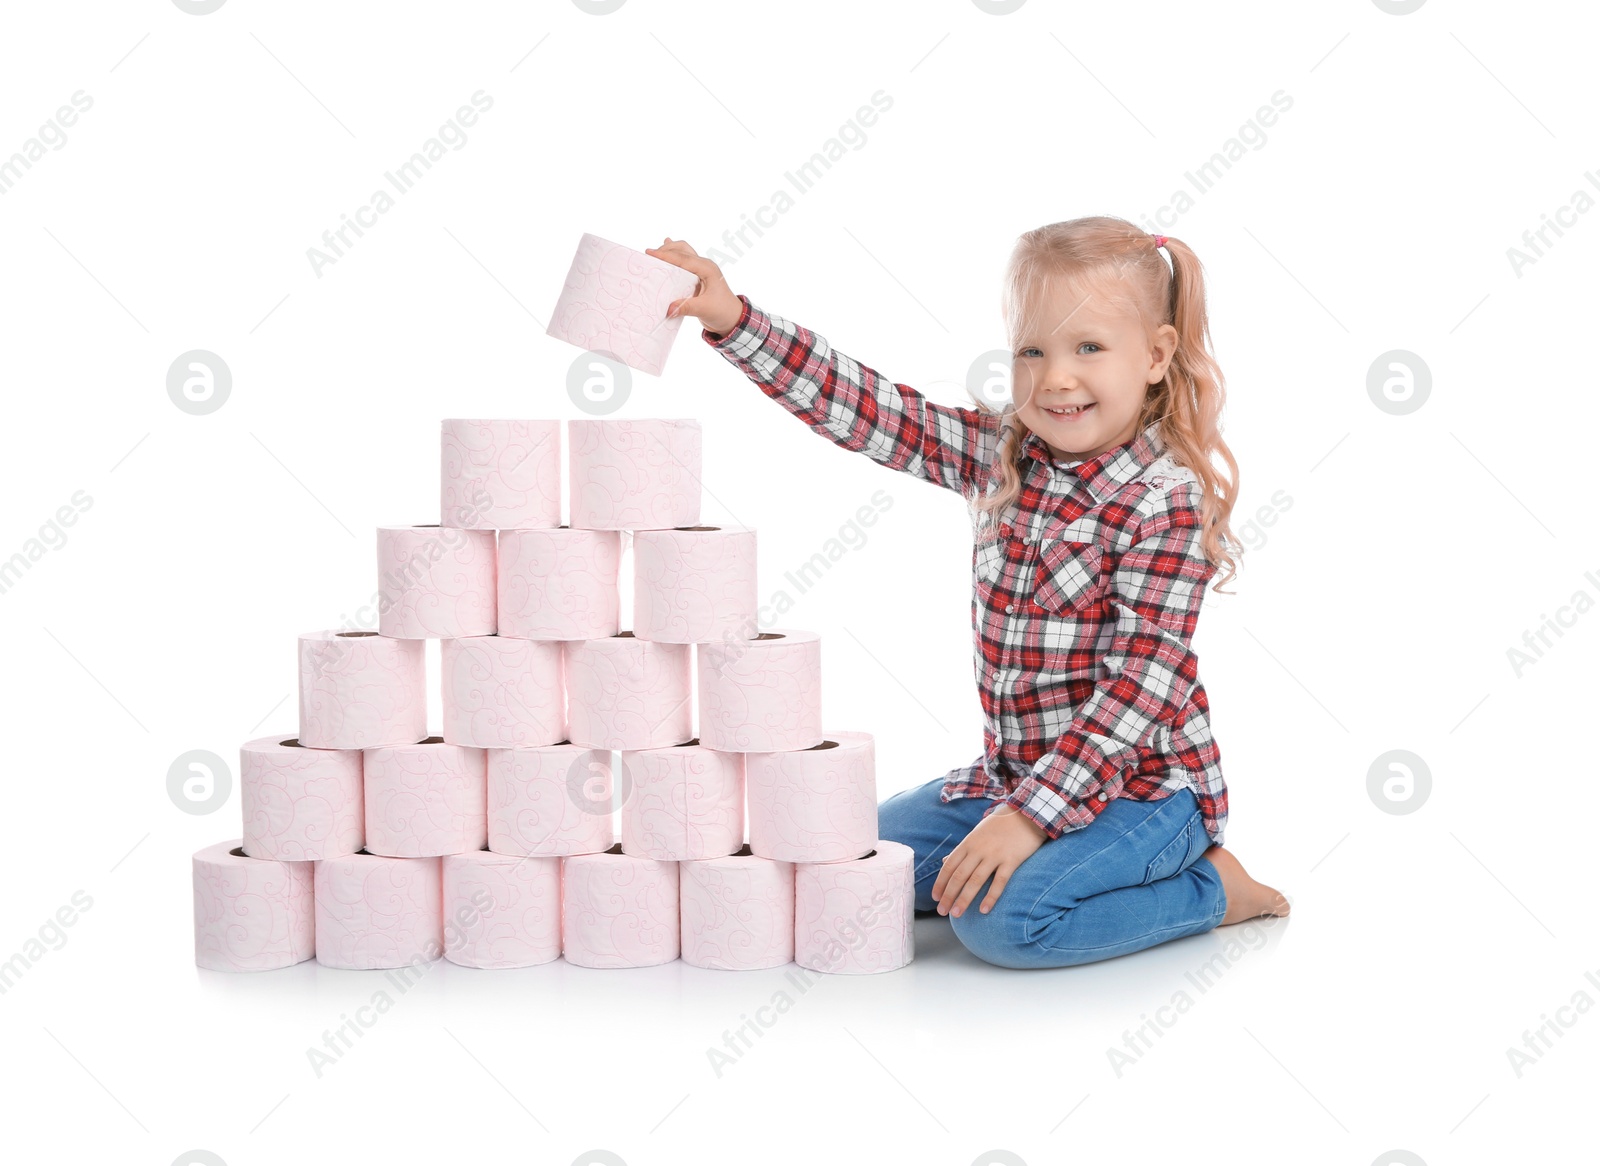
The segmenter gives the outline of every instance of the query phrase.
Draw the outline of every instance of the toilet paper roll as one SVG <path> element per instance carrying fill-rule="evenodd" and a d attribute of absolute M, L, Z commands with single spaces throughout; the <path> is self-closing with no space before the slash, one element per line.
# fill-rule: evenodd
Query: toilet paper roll
<path fill-rule="evenodd" d="M 552 856 L 603 852 L 614 844 L 613 820 L 612 755 L 607 750 L 585 748 L 567 742 L 539 748 L 487 750 L 488 817 L 488 847 L 496 853 L 518 856 Z"/>
<path fill-rule="evenodd" d="M 726 638 L 743 640 L 757 634 L 756 531 L 745 527 L 698 526 L 635 532 L 633 540 L 634 588 L 633 632 L 641 639 L 686 643 L 708 642 Z"/>
<path fill-rule="evenodd" d="M 377 857 L 424 857 L 480 850 L 486 842 L 486 759 L 484 750 L 449 744 L 436 735 L 416 744 L 364 750 L 363 758 L 366 850 Z"/>
<path fill-rule="evenodd" d="M 795 862 L 831 862 L 858 858 L 873 849 L 878 836 L 878 806 L 875 777 L 875 743 L 871 734 L 831 730 L 820 745 L 800 750 L 746 754 L 750 846 L 756 855 Z"/>
<path fill-rule="evenodd" d="M 528 858 L 496 854 L 486 850 L 443 857 L 442 864 L 445 958 L 453 963 L 474 968 L 518 968 L 549 962 L 561 954 L 561 923 L 560 858 Z"/>
<path fill-rule="evenodd" d="M 546 331 L 550 336 L 609 357 L 642 372 L 659 376 L 684 317 L 666 318 L 671 301 L 694 295 L 699 279 L 683 268 L 586 232 L 581 237 Z"/>
<path fill-rule="evenodd" d="M 311 958 L 314 953 L 313 863 L 307 861 L 284 861 L 247 857 L 240 838 L 206 847 L 192 855 L 196 965 L 215 971 L 257 971 L 287 967 Z"/>
<path fill-rule="evenodd" d="M 443 694 L 444 740 L 452 744 L 482 747 L 535 746 L 553 744 L 566 739 L 562 644 L 493 635 L 441 641 Z"/>
<path fill-rule="evenodd" d="M 380 602 L 379 631 L 384 636 L 415 639 L 456 638 L 490 634 L 496 632 L 496 549 L 494 532 L 428 525 L 378 527 L 377 536 Z"/>
<path fill-rule="evenodd" d="M 569 489 L 570 523 L 574 528 L 632 530 L 695 526 L 699 522 L 701 499 L 701 426 L 694 419 L 643 419 L 639 420 L 569 420 Z"/>
<path fill-rule="evenodd" d="M 417 742 L 426 736 L 425 647 L 422 641 L 389 638 L 370 631 L 326 630 L 299 635 L 299 732 L 296 738 L 307 748 L 352 749 Z"/>
<path fill-rule="evenodd" d="M 360 750 L 309 749 L 289 735 L 259 738 L 246 743 L 240 749 L 240 784 L 244 835 L 242 845 L 245 854 L 255 858 L 302 861 L 341 856 L 360 850 L 364 843 L 362 757 Z"/>
<path fill-rule="evenodd" d="M 569 735 L 572 743 L 592 748 L 626 750 L 658 748 L 683 743 L 692 737 L 690 646 L 637 639 L 630 630 L 605 639 L 566 642 L 565 673 L 567 678 Z"/>
<path fill-rule="evenodd" d="M 692 740 L 682 745 L 656 749 L 623 751 L 621 761 L 624 778 L 621 841 L 625 853 L 663 860 L 708 859 L 731 855 L 740 848 L 744 835 L 744 755 L 713 751 Z"/>
<path fill-rule="evenodd" d="M 619 574 L 622 536 L 616 531 L 575 530 L 565 526 L 547 530 L 503 530 L 499 532 L 498 559 L 499 634 L 508 637 L 543 640 L 599 639 L 613 635 L 620 629 Z"/>
<path fill-rule="evenodd" d="M 814 632 L 778 629 L 750 638 L 697 645 L 700 740 L 707 748 L 747 752 L 808 749 L 822 742 L 820 638 Z"/>
<path fill-rule="evenodd" d="M 318 861 L 315 865 L 316 958 L 320 964 L 341 969 L 374 969 L 399 967 L 438 959 L 444 952 L 442 917 L 440 858 L 388 858 L 359 851 L 356 855 Z"/>
<path fill-rule="evenodd" d="M 442 421 L 441 526 L 483 530 L 554 527 L 560 524 L 560 421 L 556 420 L 481 420 L 449 419 Z"/>
<path fill-rule="evenodd" d="M 755 857 L 746 846 L 733 856 L 680 862 L 681 958 L 692 966 L 734 970 L 755 970 L 790 963 L 794 954 L 795 867 L 789 863 Z"/>
<path fill-rule="evenodd" d="M 903 844 L 879 839 L 873 852 L 864 858 L 834 863 L 804 863 L 795 865 L 795 963 L 818 972 L 860 974 L 890 971 L 910 963 L 914 955 L 913 910 L 913 851 Z"/>
<path fill-rule="evenodd" d="M 563 859 L 563 953 L 568 962 L 587 967 L 604 968 L 648 966 L 672 961 L 679 956 L 679 868 L 677 863 L 627 855 L 617 845 L 600 854 L 573 855 Z"/>

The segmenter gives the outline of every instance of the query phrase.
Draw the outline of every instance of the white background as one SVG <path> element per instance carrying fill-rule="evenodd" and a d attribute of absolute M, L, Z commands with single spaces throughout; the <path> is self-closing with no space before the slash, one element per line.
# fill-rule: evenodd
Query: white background
<path fill-rule="evenodd" d="M 1600 558 L 1592 533 L 1594 214 L 1517 274 L 1506 251 L 1586 188 L 1596 124 L 1582 8 L 1433 3 L 1393 16 L 1369 3 L 1091 6 L 1032 1 L 1001 17 L 969 2 L 781 6 L 631 2 L 601 17 L 569 4 L 230 3 L 197 17 L 164 0 L 8 6 L 0 43 L 0 157 L 10 156 L 81 89 L 94 105 L 0 200 L 6 413 L 0 559 L 18 551 L 80 489 L 93 506 L 0 600 L 8 725 L 0 960 L 20 950 L 79 889 L 94 903 L 0 998 L 10 1146 L 44 1160 L 168 1163 L 197 1146 L 229 1163 L 446 1160 L 568 1163 L 601 1146 L 632 1166 L 658 1162 L 1005 1161 L 1389 1162 L 1500 1163 L 1576 1131 L 1592 1092 L 1600 1015 L 1560 1008 L 1600 995 L 1593 899 L 1593 678 Z M 373 592 L 375 526 L 437 520 L 440 418 L 580 416 L 564 389 L 573 349 L 542 332 L 580 233 L 643 247 L 672 235 L 709 250 L 881 90 L 894 102 L 853 149 L 725 271 L 733 287 L 896 380 L 959 404 L 973 357 L 1001 345 L 998 280 L 1014 237 L 1048 221 L 1109 212 L 1146 224 L 1281 89 L 1294 104 L 1191 208 L 1159 221 L 1206 263 L 1216 352 L 1228 379 L 1226 435 L 1243 468 L 1235 528 L 1252 541 L 1232 597 L 1209 595 L 1197 642 L 1232 797 L 1229 847 L 1295 903 L 1290 921 L 1223 929 L 1099 965 L 1020 974 L 977 962 L 938 919 L 918 920 L 916 962 L 893 975 L 828 978 L 718 1077 L 705 1053 L 784 985 L 782 974 L 543 967 L 487 974 L 439 964 L 320 1079 L 305 1054 L 380 986 L 379 975 L 318 968 L 229 977 L 193 966 L 189 855 L 238 832 L 238 794 L 211 816 L 181 813 L 165 791 L 173 758 L 294 727 L 295 634 L 339 623 Z M 981 751 L 968 622 L 970 530 L 959 498 L 836 449 L 784 413 L 705 345 L 691 323 L 659 379 L 639 375 L 621 417 L 694 416 L 705 426 L 705 520 L 758 527 L 763 595 L 828 542 L 879 489 L 893 507 L 781 621 L 822 634 L 826 723 L 876 735 L 880 796 L 929 780 Z M 306 254 L 480 88 L 494 100 L 468 137 L 320 277 Z M 226 359 L 234 390 L 212 415 L 181 413 L 164 388 L 169 364 L 196 347 Z M 1367 395 L 1368 367 L 1395 348 L 1426 361 L 1433 392 L 1416 412 L 1392 416 Z M 1368 795 L 1368 767 L 1393 748 L 1425 760 L 1433 792 L 1415 813 L 1387 814 Z M 1184 991 L 1193 1002 L 1130 1067 L 1114 1070 L 1107 1051 Z M 1590 598 L 1519 678 L 1506 653 L 1582 590 Z M 1558 1017 L 1572 1026 L 1518 1076 L 1506 1050 Z M 1187 977 L 1233 943 L 1227 974 L 1202 993 Z"/>

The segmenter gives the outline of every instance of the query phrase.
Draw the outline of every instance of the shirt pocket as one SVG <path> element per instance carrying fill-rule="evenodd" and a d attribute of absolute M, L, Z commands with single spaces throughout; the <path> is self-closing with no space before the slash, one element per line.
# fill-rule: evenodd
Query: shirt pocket
<path fill-rule="evenodd" d="M 1109 587 L 1103 551 L 1097 543 L 1054 538 L 1042 544 L 1035 576 L 1035 603 L 1052 614 L 1077 618 L 1088 615 L 1099 606 Z"/>

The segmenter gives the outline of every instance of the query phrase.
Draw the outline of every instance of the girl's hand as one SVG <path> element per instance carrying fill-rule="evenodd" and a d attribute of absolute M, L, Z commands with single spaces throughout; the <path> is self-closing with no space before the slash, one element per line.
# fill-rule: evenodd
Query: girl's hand
<path fill-rule="evenodd" d="M 729 287 L 717 264 L 710 260 L 699 256 L 689 244 L 669 237 L 660 248 L 645 248 L 646 254 L 681 267 L 698 276 L 701 283 L 695 294 L 689 298 L 673 301 L 668 308 L 667 316 L 691 316 L 700 319 L 704 327 L 714 334 L 724 335 L 736 326 L 743 311 L 743 305 Z"/>
<path fill-rule="evenodd" d="M 992 873 L 994 877 L 989 893 L 980 905 L 979 911 L 986 914 L 999 897 L 1010 876 L 1047 839 L 1044 830 L 1013 806 L 1002 805 L 980 821 L 946 858 L 932 890 L 940 914 L 959 916 Z"/>

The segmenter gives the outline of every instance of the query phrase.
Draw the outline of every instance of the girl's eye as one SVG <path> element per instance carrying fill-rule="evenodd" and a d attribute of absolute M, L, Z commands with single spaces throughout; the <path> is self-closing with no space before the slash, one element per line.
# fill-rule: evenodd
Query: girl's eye
<path fill-rule="evenodd" d="M 1027 347 L 1020 351 L 1018 355 L 1025 357 L 1034 354 L 1042 354 L 1038 348 L 1034 347 Z"/>
<path fill-rule="evenodd" d="M 1087 347 L 1099 350 L 1101 346 L 1094 342 L 1085 342 L 1079 346 L 1081 348 Z"/>

